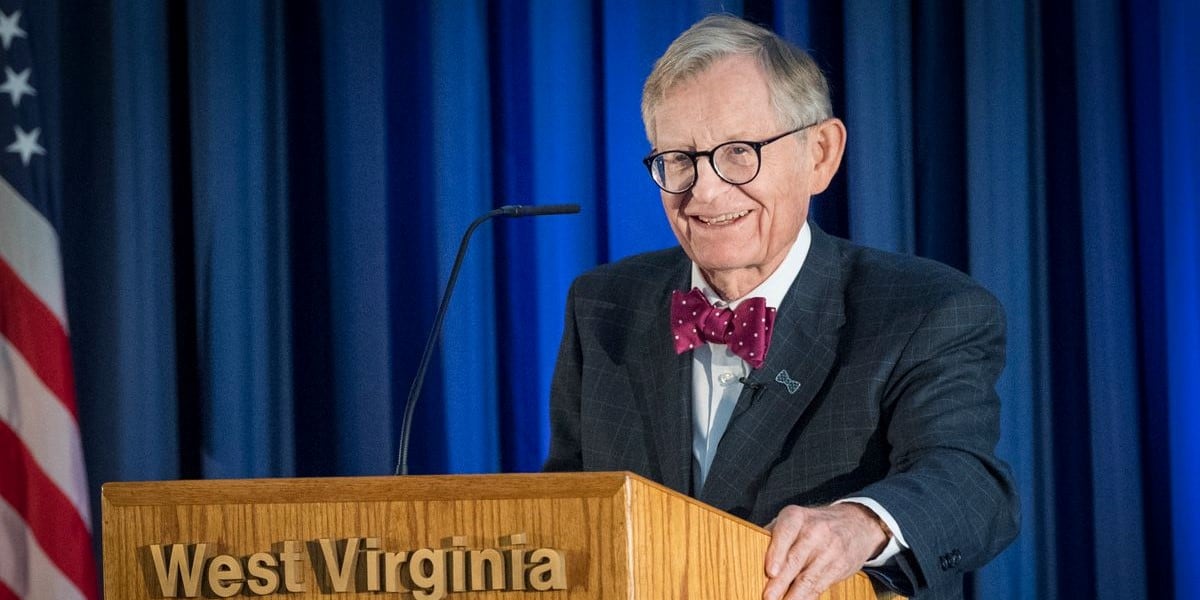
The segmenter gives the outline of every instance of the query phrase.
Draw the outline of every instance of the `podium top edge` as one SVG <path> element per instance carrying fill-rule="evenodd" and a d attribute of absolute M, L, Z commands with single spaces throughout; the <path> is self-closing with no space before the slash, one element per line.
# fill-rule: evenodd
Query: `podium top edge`
<path fill-rule="evenodd" d="M 436 501 L 441 500 L 599 497 L 612 496 L 632 481 L 650 482 L 630 472 L 584 472 L 580 473 L 546 473 L 299 478 L 223 479 L 126 482 L 109 482 L 102 486 L 101 495 L 104 503 L 113 506 L 177 505 L 220 503 L 258 504 L 384 501 Z"/>

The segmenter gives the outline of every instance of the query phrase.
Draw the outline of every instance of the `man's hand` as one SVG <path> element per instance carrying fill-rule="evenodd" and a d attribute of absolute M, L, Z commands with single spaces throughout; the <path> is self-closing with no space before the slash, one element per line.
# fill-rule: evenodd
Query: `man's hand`
<path fill-rule="evenodd" d="M 819 508 L 785 507 L 767 527 L 773 536 L 767 551 L 765 566 L 768 581 L 763 593 L 764 600 L 814 600 L 833 584 L 849 577 L 880 552 L 886 545 L 888 540 L 875 515 L 863 505 L 848 502 Z"/>

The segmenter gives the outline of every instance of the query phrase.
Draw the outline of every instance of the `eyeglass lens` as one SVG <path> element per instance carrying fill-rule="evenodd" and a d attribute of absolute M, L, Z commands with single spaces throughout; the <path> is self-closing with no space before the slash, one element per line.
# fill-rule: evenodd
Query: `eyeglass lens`
<path fill-rule="evenodd" d="M 757 175 L 759 164 L 759 156 L 754 147 L 744 142 L 730 142 L 714 148 L 709 156 L 714 170 L 720 178 L 731 184 L 738 185 L 748 183 Z M 651 171 L 657 183 L 665 190 L 672 193 L 678 193 L 688 190 L 694 183 L 697 176 L 697 160 L 687 153 L 680 151 L 662 153 L 654 159 Z"/>

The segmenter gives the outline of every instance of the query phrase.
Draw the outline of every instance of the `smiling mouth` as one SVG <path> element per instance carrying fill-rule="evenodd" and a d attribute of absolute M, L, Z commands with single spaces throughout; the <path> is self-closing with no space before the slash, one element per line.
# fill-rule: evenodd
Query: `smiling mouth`
<path fill-rule="evenodd" d="M 736 221 L 748 214 L 750 210 L 743 210 L 736 212 L 732 212 L 714 216 L 695 216 L 696 219 L 707 225 L 716 226 L 727 225 Z"/>

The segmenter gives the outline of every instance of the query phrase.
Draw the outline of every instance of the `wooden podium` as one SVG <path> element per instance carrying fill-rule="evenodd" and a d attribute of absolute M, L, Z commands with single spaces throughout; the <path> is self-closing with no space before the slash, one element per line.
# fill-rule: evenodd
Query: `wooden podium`
<path fill-rule="evenodd" d="M 106 484 L 102 492 L 104 579 L 106 598 L 116 600 L 172 597 L 438 599 L 759 599 L 764 583 L 763 562 L 769 536 L 765 530 L 629 473 L 536 474 L 184 481 Z M 860 573 L 828 590 L 822 600 L 861 600 L 896 597 L 886 592 L 878 596 L 869 579 Z"/>

